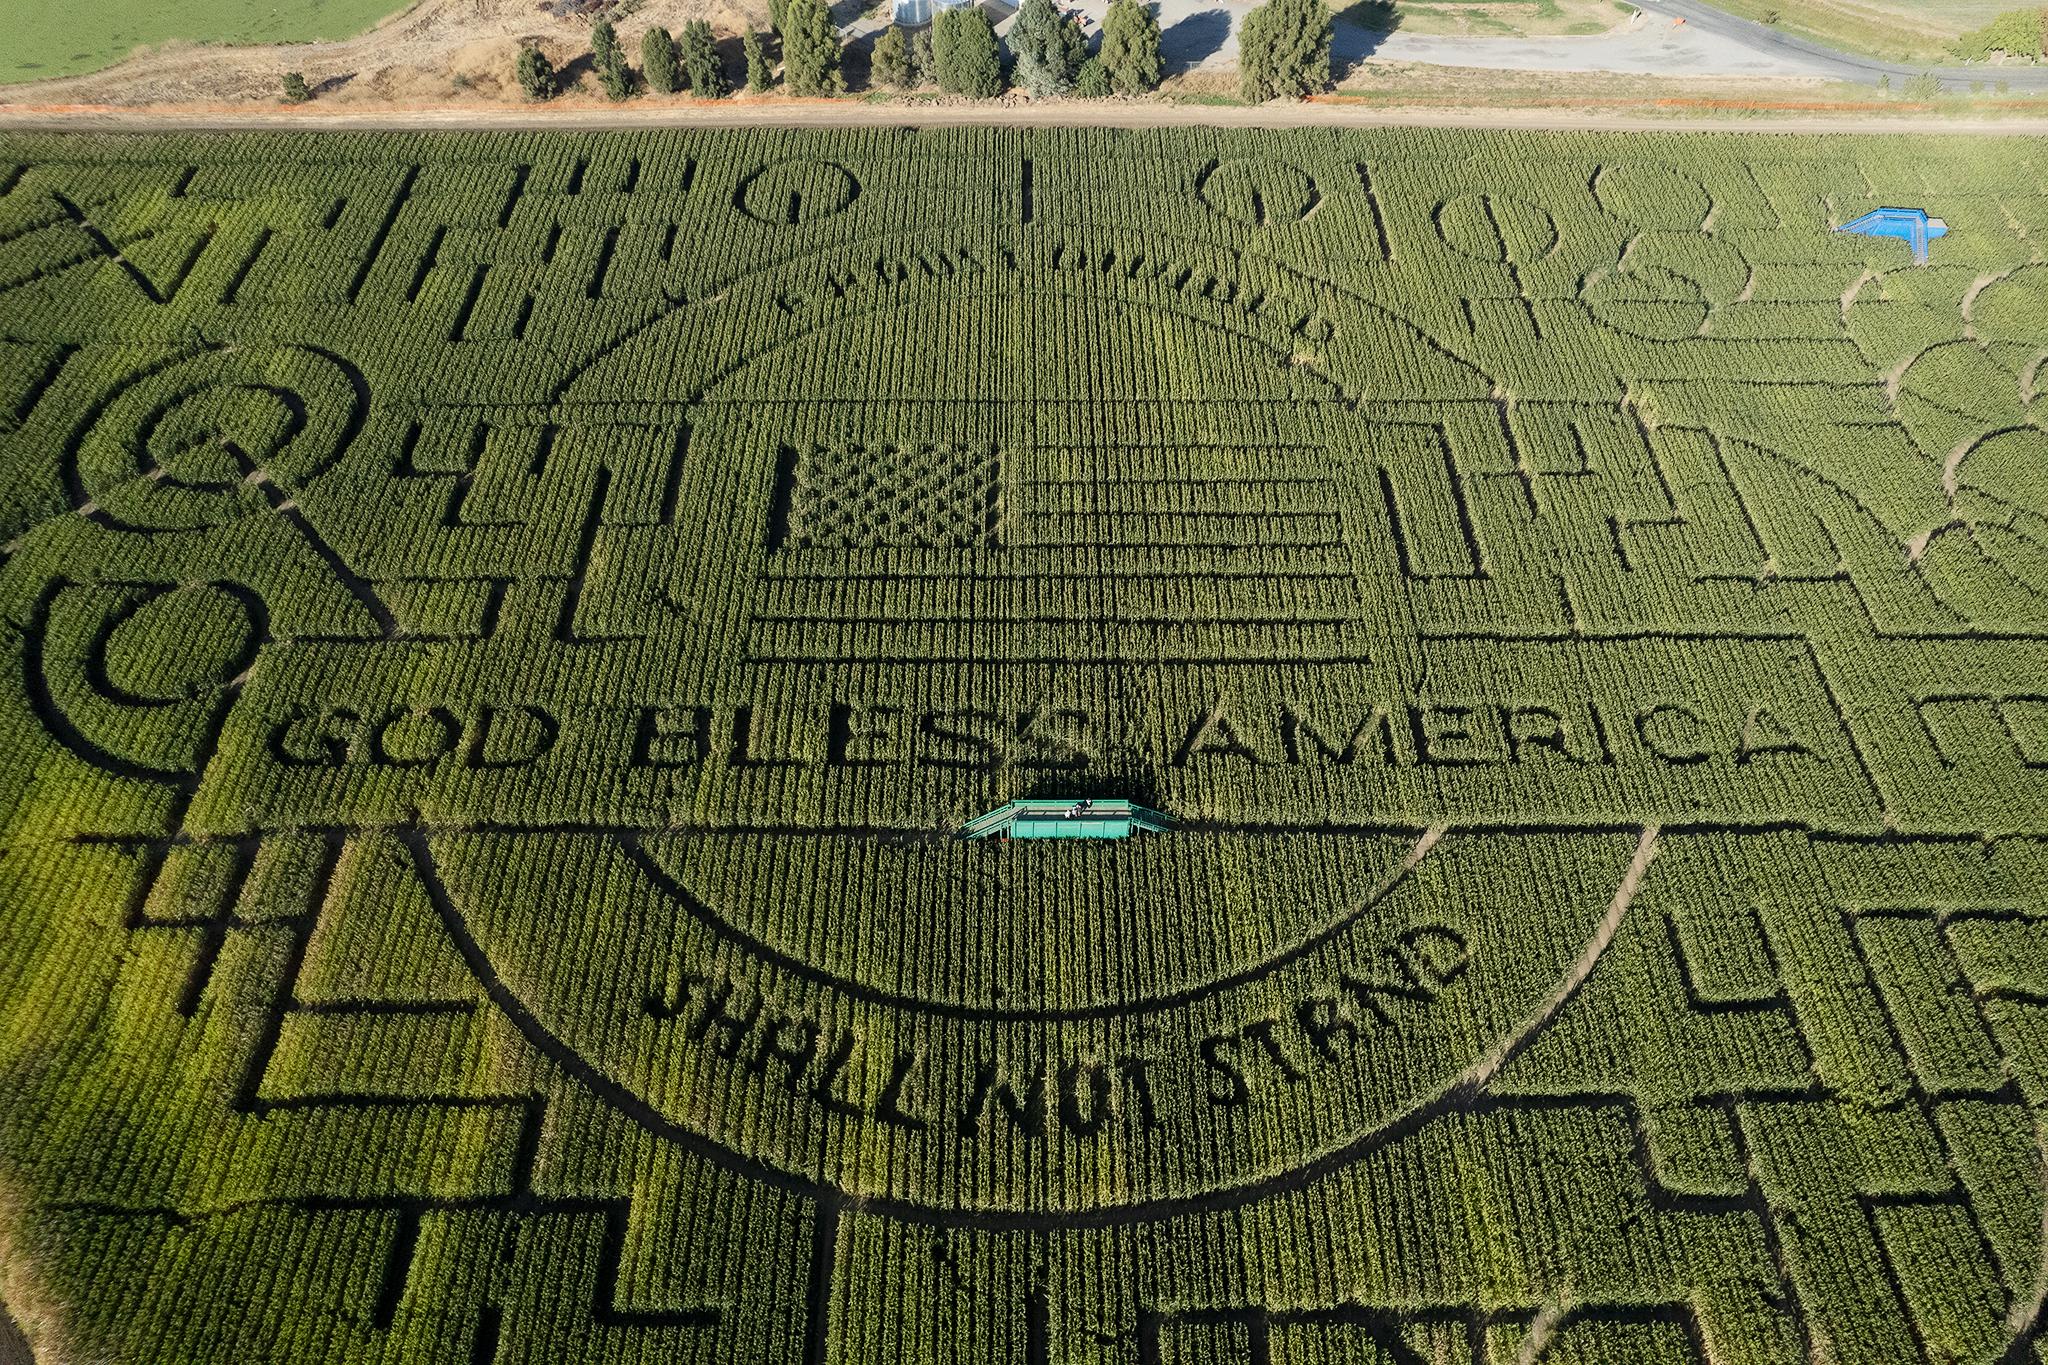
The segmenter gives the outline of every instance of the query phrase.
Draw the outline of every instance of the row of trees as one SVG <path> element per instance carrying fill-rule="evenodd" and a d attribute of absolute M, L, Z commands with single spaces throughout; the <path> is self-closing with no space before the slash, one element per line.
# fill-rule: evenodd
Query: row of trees
<path fill-rule="evenodd" d="M 1142 93 L 1157 88 L 1163 71 L 1160 27 L 1149 6 L 1138 0 L 1114 0 L 1104 19 L 1099 52 L 1091 58 L 1079 21 L 1058 11 L 1052 0 L 1024 0 L 1008 39 L 1016 81 L 1036 96 L 1071 92 L 1083 96 Z M 1270 0 L 1246 15 L 1239 30 L 1241 83 L 1246 99 L 1301 98 L 1327 87 L 1331 79 L 1332 15 L 1325 0 Z M 907 41 L 900 29 L 891 29 L 875 48 L 874 71 L 876 83 L 906 90 L 926 77 L 948 92 L 986 99 L 1001 91 L 1004 73 L 993 27 L 978 5 L 968 4 L 942 13 L 929 31 Z"/>
<path fill-rule="evenodd" d="M 727 93 L 727 84 L 709 24 L 701 20 L 686 22 L 679 41 L 663 27 L 650 28 L 642 38 L 642 67 L 649 90 L 662 95 L 675 94 L 686 87 L 701 98 L 718 98 Z M 630 77 L 614 43 L 611 64 L 599 67 L 608 96 L 618 100 L 630 90 Z M 763 89 L 768 83 L 767 61 L 758 35 L 751 31 L 746 33 L 749 83 Z"/>
<path fill-rule="evenodd" d="M 1024 0 L 1008 39 L 1011 71 L 989 17 L 976 3 L 953 7 L 913 34 L 893 24 L 876 41 L 872 55 L 872 84 L 904 92 L 928 84 L 968 98 L 993 98 L 1011 78 L 1036 97 L 1070 93 L 1086 97 L 1139 94 L 1157 88 L 1163 73 L 1160 24 L 1144 0 L 1113 0 L 1103 22 L 1100 49 L 1091 57 L 1081 22 L 1049 0 Z M 1298 98 L 1324 88 L 1330 81 L 1331 15 L 1325 0 L 1269 0 L 1248 14 L 1240 27 L 1241 83 L 1247 99 Z M 828 96 L 844 91 L 843 45 L 825 0 L 773 0 L 770 19 L 780 39 L 785 87 L 796 96 Z M 649 29 L 642 39 L 640 79 L 657 96 L 688 90 L 701 98 L 720 98 L 730 92 L 710 25 L 699 19 L 684 25 L 679 39 L 660 27 Z M 608 20 L 592 29 L 592 59 L 600 83 L 611 100 L 626 100 L 640 88 Z M 517 78 L 528 99 L 549 99 L 560 91 L 560 76 L 541 50 L 527 46 L 518 57 Z M 755 92 L 769 89 L 773 74 L 762 35 L 751 31 L 742 36 L 747 87 Z"/>
<path fill-rule="evenodd" d="M 666 96 L 688 91 L 700 98 L 721 98 L 731 92 L 709 23 L 698 19 L 684 24 L 679 36 L 660 26 L 648 29 L 641 41 L 641 66 L 637 75 L 627 62 L 613 23 L 602 19 L 591 29 L 592 61 L 601 86 L 610 99 L 620 102 L 637 94 L 642 82 L 651 93 Z M 514 74 L 528 99 L 550 100 L 561 91 L 560 74 L 542 51 L 530 46 L 521 49 Z M 773 79 L 763 35 L 750 30 L 741 36 L 748 89 L 765 92 Z M 791 9 L 803 5 L 825 14 L 823 0 L 792 0 Z M 795 89 L 794 65 L 786 75 Z M 786 62 L 789 44 L 785 41 Z"/>
<path fill-rule="evenodd" d="M 1087 39 L 1077 18 L 1061 12 L 1051 0 L 1024 0 L 1008 39 L 1015 81 L 1037 97 L 1068 93 L 1089 97 L 1141 93 L 1156 88 L 1162 75 L 1159 24 L 1142 0 L 1114 0 L 1105 18 L 1100 52 L 1090 57 Z M 911 35 L 894 25 L 878 39 L 873 52 L 873 83 L 902 91 L 933 83 L 947 93 L 986 99 L 1001 93 L 1006 80 L 1001 44 L 985 11 L 970 3 L 942 12 L 930 27 Z"/>

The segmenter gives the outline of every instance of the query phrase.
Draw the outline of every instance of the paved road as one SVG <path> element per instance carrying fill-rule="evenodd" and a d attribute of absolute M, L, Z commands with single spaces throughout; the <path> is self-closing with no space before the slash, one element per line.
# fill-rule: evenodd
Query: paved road
<path fill-rule="evenodd" d="M 1667 23 L 1677 18 L 1707 34 L 1742 45 L 1760 56 L 1768 56 L 1812 75 L 1875 86 L 1888 76 L 1895 90 L 1929 69 L 1889 62 L 1832 48 L 1735 16 L 1699 0 L 1637 0 L 1646 13 Z M 2048 66 L 2031 66 L 1934 68 L 1933 73 L 1947 89 L 1966 89 L 1979 82 L 1989 89 L 2004 80 L 2013 91 L 2048 92 Z"/>

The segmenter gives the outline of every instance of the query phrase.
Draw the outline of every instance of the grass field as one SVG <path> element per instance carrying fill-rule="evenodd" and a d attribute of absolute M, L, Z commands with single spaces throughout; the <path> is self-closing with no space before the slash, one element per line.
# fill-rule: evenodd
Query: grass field
<path fill-rule="evenodd" d="M 147 0 L 84 0 L 70 5 L 21 3 L 5 19 L 5 45 L 0 47 L 0 85 L 96 71 L 117 62 L 137 48 L 179 41 L 243 44 L 272 44 L 348 38 L 404 7 L 402 0 L 175 0 L 175 4 Z"/>
<path fill-rule="evenodd" d="M 1850 50 L 1900 61 L 1918 61 L 1936 64 L 1954 60 L 1948 44 L 1965 33 L 1981 28 L 2002 12 L 2029 7 L 2020 0 L 1713 0 L 1716 7 L 1752 20 L 1767 21 L 1775 13 L 1778 28 Z"/>
<path fill-rule="evenodd" d="M 904 131 L 0 139 L 0 563 L 0 1294 L 49 1360 L 141 1362 L 1019 1362 L 1031 1364 L 2040 1362 L 2048 1028 L 2048 165 L 2039 142 L 1786 135 Z M 1122 843 L 961 842 L 959 822 L 1021 795 L 1136 797 L 1178 824 Z M 1944 216 L 1933 265 L 1831 226 L 1896 202 Z"/>

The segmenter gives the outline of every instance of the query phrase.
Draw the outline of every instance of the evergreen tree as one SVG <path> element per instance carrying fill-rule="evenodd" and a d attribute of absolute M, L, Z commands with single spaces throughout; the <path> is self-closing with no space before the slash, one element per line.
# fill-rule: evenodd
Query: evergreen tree
<path fill-rule="evenodd" d="M 1037 98 L 1062 93 L 1071 88 L 1077 70 L 1086 54 L 1086 40 L 1077 21 L 1062 14 L 1051 0 L 1024 0 L 1009 36 L 1009 46 L 1015 55 L 1018 80 Z"/>
<path fill-rule="evenodd" d="M 529 46 L 522 48 L 516 64 L 517 80 L 529 100 L 549 100 L 559 91 L 556 73 L 551 63 L 539 49 Z"/>
<path fill-rule="evenodd" d="M 905 91 L 911 87 L 913 78 L 909 41 L 901 27 L 891 24 L 876 42 L 872 53 L 871 84 Z"/>
<path fill-rule="evenodd" d="M 840 37 L 824 0 L 785 0 L 783 42 L 785 83 L 791 94 L 803 96 L 828 96 L 844 91 L 844 79 L 839 69 L 842 53 Z"/>
<path fill-rule="evenodd" d="M 941 12 L 933 24 L 933 55 L 937 82 L 944 91 L 979 99 L 992 98 L 1001 93 L 1003 82 L 1000 52 L 991 22 L 978 4 L 967 3 Z"/>
<path fill-rule="evenodd" d="M 786 12 L 789 0 L 769 0 L 770 29 L 779 36 L 787 38 Z"/>
<path fill-rule="evenodd" d="M 1103 21 L 1100 59 L 1109 83 L 1116 93 L 1133 95 L 1156 89 L 1162 76 L 1161 31 L 1156 17 L 1144 0 L 1113 0 Z"/>
<path fill-rule="evenodd" d="M 742 43 L 746 72 L 746 83 L 749 90 L 758 93 L 769 90 L 772 79 L 772 71 L 761 34 L 750 28 L 743 36 Z"/>
<path fill-rule="evenodd" d="M 936 83 L 936 61 L 934 51 L 932 26 L 928 25 L 912 35 L 910 48 L 913 88 Z"/>
<path fill-rule="evenodd" d="M 643 73 L 651 91 L 660 95 L 673 95 L 682 88 L 682 81 L 675 41 L 667 28 L 657 26 L 648 30 L 643 37 L 641 47 Z"/>
<path fill-rule="evenodd" d="M 831 20 L 828 0 L 787 0 L 781 47 L 784 86 L 792 95 L 829 96 L 844 91 L 844 78 L 840 68 L 844 52 L 837 29 Z"/>
<path fill-rule="evenodd" d="M 282 81 L 282 91 L 285 102 L 292 104 L 301 104 L 311 99 L 311 92 L 301 72 L 291 71 L 283 74 Z"/>
<path fill-rule="evenodd" d="M 1331 14 L 1324 0 L 1270 0 L 1246 14 L 1239 31 L 1241 87 L 1245 98 L 1256 103 L 1281 97 L 1301 98 L 1324 89 L 1329 84 L 1332 34 Z"/>
<path fill-rule="evenodd" d="M 1093 99 L 1106 97 L 1112 93 L 1111 78 L 1104 63 L 1098 57 L 1091 57 L 1084 61 L 1078 71 L 1074 87 L 1074 94 L 1079 97 Z"/>
<path fill-rule="evenodd" d="M 617 40 L 615 28 L 608 20 L 600 20 L 593 27 L 591 36 L 593 61 L 600 83 L 608 98 L 616 102 L 628 98 L 633 92 L 632 73 L 625 61 Z"/>
<path fill-rule="evenodd" d="M 683 28 L 680 41 L 681 58 L 688 75 L 691 90 L 698 98 L 713 99 L 724 97 L 729 91 L 722 64 L 716 49 L 715 38 L 707 20 L 690 20 Z"/>

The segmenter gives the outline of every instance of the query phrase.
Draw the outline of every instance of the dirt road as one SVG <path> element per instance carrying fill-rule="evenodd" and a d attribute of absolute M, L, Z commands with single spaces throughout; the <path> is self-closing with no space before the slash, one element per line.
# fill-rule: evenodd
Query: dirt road
<path fill-rule="evenodd" d="M 1028 101 L 924 105 L 870 104 L 856 100 L 786 100 L 708 105 L 640 103 L 623 108 L 468 105 L 344 111 L 257 109 L 238 107 L 152 111 L 71 106 L 0 108 L 0 130 L 143 132 L 170 131 L 513 131 L 539 129 L 586 131 L 657 127 L 782 127 L 1095 126 L 1125 128 L 1185 127 L 1424 127 L 1609 131 L 1740 131 L 1825 134 L 1872 132 L 1963 135 L 2048 136 L 2048 117 L 1942 119 L 1905 106 L 1803 104 L 1733 116 L 1640 102 L 1609 108 L 1406 108 L 1328 98 L 1301 103 L 1252 107 L 1152 102 L 1064 102 L 1033 107 Z"/>

